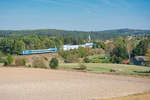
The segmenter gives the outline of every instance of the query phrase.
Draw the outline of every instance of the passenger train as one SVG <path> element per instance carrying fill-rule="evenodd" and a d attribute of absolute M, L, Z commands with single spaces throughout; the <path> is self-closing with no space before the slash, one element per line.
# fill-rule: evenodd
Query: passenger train
<path fill-rule="evenodd" d="M 58 52 L 58 49 L 56 48 L 48 48 L 50 49 L 46 49 L 32 50 L 24 50 L 20 52 L 20 55 L 24 55 L 37 54 L 50 53 L 54 53 Z M 65 45 L 60 48 L 65 51 L 66 51 L 74 49 L 79 49 L 77 48 L 82 47 L 86 48 L 84 47 L 93 48 L 93 45 L 97 45 L 97 43 L 95 42 L 89 42 L 84 44 L 78 45 Z"/>
<path fill-rule="evenodd" d="M 48 48 L 50 49 L 46 49 L 34 50 L 25 50 L 21 51 L 20 55 L 24 55 L 33 54 L 37 54 L 50 53 L 56 53 L 57 52 L 57 48 Z"/>

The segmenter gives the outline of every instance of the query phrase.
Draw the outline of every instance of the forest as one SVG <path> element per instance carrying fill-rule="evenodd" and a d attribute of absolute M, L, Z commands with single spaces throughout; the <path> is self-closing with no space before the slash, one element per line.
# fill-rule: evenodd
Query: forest
<path fill-rule="evenodd" d="M 139 56 L 147 56 L 149 59 L 149 61 L 147 58 L 147 64 L 149 64 L 150 63 L 150 36 L 146 36 L 146 37 L 141 36 L 139 37 L 133 37 L 132 39 L 126 38 L 121 37 L 113 39 L 111 42 L 107 43 L 106 43 L 101 40 L 97 42 L 97 45 L 93 46 L 93 49 L 86 48 L 82 48 L 82 47 L 76 50 L 66 51 L 59 51 L 59 54 L 64 58 L 66 62 L 73 63 L 78 62 L 79 59 L 77 58 L 82 58 L 85 63 L 121 63 L 131 64 L 134 57 Z"/>
<path fill-rule="evenodd" d="M 146 35 L 141 35 L 126 37 L 120 37 L 122 36 L 109 40 L 109 42 L 108 43 L 102 40 L 92 40 L 89 42 L 96 42 L 97 44 L 98 45 L 93 45 L 93 48 L 85 48 L 81 47 L 78 49 L 76 49 L 68 51 L 63 51 L 61 48 L 62 46 L 66 44 L 70 44 L 74 45 L 81 44 L 88 42 L 88 40 L 86 39 L 81 38 L 77 37 L 73 37 L 53 36 L 41 36 L 33 34 L 34 35 L 17 36 L 19 35 L 9 37 L 1 38 L 0 39 L 0 57 L 8 55 L 8 54 L 13 55 L 19 55 L 19 53 L 23 50 L 31 50 L 44 49 L 57 47 L 59 49 L 58 53 L 64 60 L 64 62 L 69 63 L 83 62 L 88 63 L 125 63 L 130 64 L 133 58 L 137 56 L 145 56 L 150 57 L 150 36 Z M 150 58 L 146 59 L 147 63 L 149 66 Z"/>
<path fill-rule="evenodd" d="M 52 36 L 69 37 L 78 38 L 87 39 L 90 33 L 92 39 L 95 40 L 108 40 L 119 37 L 120 36 L 125 37 L 129 35 L 148 35 L 150 34 L 150 30 L 143 30 L 127 29 L 120 29 L 112 30 L 96 31 L 70 31 L 64 30 L 48 29 L 43 29 L 39 30 L 0 30 L 0 36 L 1 38 L 8 37 L 25 36 L 31 35 L 44 36 Z"/>
<path fill-rule="evenodd" d="M 67 44 L 73 44 L 73 45 L 85 43 L 83 42 L 87 41 L 80 38 L 64 37 L 65 38 L 61 37 L 51 36 L 46 37 L 48 36 L 42 36 L 32 35 L 30 36 L 18 36 L 14 37 L 2 38 L 0 40 L 0 50 L 1 54 L 7 55 L 8 54 L 18 54 L 23 50 L 29 50 L 44 49 L 53 48 L 55 47 L 60 48 L 62 45 Z"/>

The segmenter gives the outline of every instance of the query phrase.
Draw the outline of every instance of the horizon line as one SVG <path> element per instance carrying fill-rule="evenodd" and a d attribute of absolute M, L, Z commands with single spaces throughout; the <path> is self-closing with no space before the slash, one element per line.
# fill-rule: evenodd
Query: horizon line
<path fill-rule="evenodd" d="M 125 29 L 130 30 L 143 30 L 147 31 L 148 30 L 149 32 L 150 29 L 142 29 L 138 28 L 140 29 L 134 28 L 118 28 L 108 29 L 100 30 L 96 31 L 98 30 L 93 31 L 91 30 L 92 31 L 88 30 L 90 31 L 82 30 L 77 30 L 69 29 L 71 30 L 67 29 L 61 29 L 47 28 L 36 28 L 34 29 L 0 29 L 0 31 L 30 31 L 43 30 L 56 30 L 69 31 L 75 31 L 88 32 L 96 32 L 103 31 L 116 30 L 121 30 Z"/>

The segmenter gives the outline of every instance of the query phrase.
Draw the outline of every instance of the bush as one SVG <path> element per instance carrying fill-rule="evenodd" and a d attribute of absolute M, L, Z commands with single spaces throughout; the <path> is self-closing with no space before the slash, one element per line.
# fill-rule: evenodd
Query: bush
<path fill-rule="evenodd" d="M 97 56 L 93 56 L 93 57 L 89 59 L 89 63 L 110 63 L 110 61 L 109 57 L 103 56 L 104 55 L 99 55 Z"/>
<path fill-rule="evenodd" d="M 4 63 L 5 60 L 0 57 L 0 63 Z"/>
<path fill-rule="evenodd" d="M 26 60 L 22 58 L 23 59 L 16 59 L 15 61 L 15 65 L 20 66 L 25 66 L 26 64 Z"/>
<path fill-rule="evenodd" d="M 58 63 L 59 63 L 57 58 L 52 58 L 49 65 L 52 69 L 56 69 L 58 67 Z"/>
<path fill-rule="evenodd" d="M 105 58 L 107 59 L 101 60 L 101 63 L 110 63 L 110 59 L 109 58 Z"/>
<path fill-rule="evenodd" d="M 79 61 L 79 59 L 77 58 L 80 58 L 76 56 L 78 55 L 68 55 L 64 61 L 66 63 L 75 63 Z"/>
<path fill-rule="evenodd" d="M 6 66 L 12 64 L 14 59 L 13 58 L 9 53 L 7 57 L 4 61 L 4 66 Z"/>
<path fill-rule="evenodd" d="M 89 58 L 85 57 L 87 58 L 85 58 L 82 60 L 86 63 L 89 63 L 90 62 Z"/>
<path fill-rule="evenodd" d="M 101 63 L 101 60 L 97 58 L 95 59 L 90 59 L 90 63 Z"/>
<path fill-rule="evenodd" d="M 9 64 L 7 59 L 6 58 L 4 61 L 4 66 L 10 65 Z"/>
<path fill-rule="evenodd" d="M 7 57 L 8 58 L 6 58 L 8 62 L 8 64 L 12 64 L 14 59 L 13 58 L 9 53 Z"/>
<path fill-rule="evenodd" d="M 86 70 L 87 68 L 87 66 L 83 64 L 78 65 L 80 66 L 80 70 Z"/>
<path fill-rule="evenodd" d="M 47 67 L 43 59 L 41 58 L 37 58 L 35 59 L 34 59 L 32 63 L 32 67 L 37 68 L 47 68 Z"/>
<path fill-rule="evenodd" d="M 110 72 L 116 72 L 116 70 L 112 69 L 111 68 Z"/>
<path fill-rule="evenodd" d="M 28 67 L 32 67 L 31 63 L 30 65 L 29 63 Z"/>
<path fill-rule="evenodd" d="M 111 61 L 112 63 L 116 63 L 121 64 L 123 60 L 122 59 L 122 58 L 114 56 L 111 58 Z"/>

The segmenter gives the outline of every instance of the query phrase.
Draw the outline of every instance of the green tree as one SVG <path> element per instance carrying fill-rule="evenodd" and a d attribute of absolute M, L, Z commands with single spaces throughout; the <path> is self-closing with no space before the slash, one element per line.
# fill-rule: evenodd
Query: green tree
<path fill-rule="evenodd" d="M 111 53 L 110 54 L 111 58 L 112 57 L 111 61 L 112 59 L 112 62 L 120 63 L 123 59 L 128 59 L 128 55 L 126 47 L 125 40 L 122 38 L 118 38 L 114 40 L 114 47 Z"/>
<path fill-rule="evenodd" d="M 79 51 L 79 56 L 82 58 L 87 56 L 88 54 L 88 48 L 79 47 L 78 51 L 79 49 L 78 53 Z"/>
<path fill-rule="evenodd" d="M 1 57 L 4 55 L 0 50 L 0 63 L 3 63 L 4 61 L 5 60 Z"/>
<path fill-rule="evenodd" d="M 146 56 L 150 57 L 150 49 L 148 49 L 146 55 Z"/>
<path fill-rule="evenodd" d="M 135 56 L 144 56 L 146 54 L 148 46 L 150 43 L 150 38 L 146 39 L 141 40 L 134 50 L 133 50 L 132 54 L 133 58 Z"/>
<path fill-rule="evenodd" d="M 15 41 L 14 43 L 13 50 L 13 54 L 18 54 L 23 50 L 25 49 L 25 45 L 23 41 Z"/>
<path fill-rule="evenodd" d="M 13 46 L 14 40 L 12 39 L 6 39 L 8 38 L 4 39 L 6 38 L 0 40 L 0 50 L 5 54 L 13 54 L 12 49 L 13 51 Z"/>
<path fill-rule="evenodd" d="M 100 48 L 105 49 L 106 46 L 104 42 L 103 41 L 99 41 L 97 44 L 97 48 Z"/>

